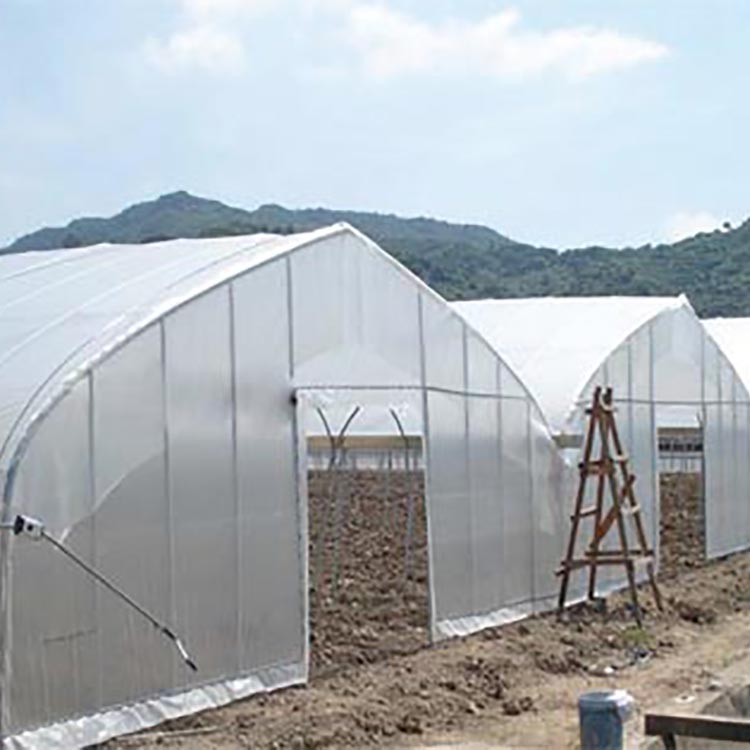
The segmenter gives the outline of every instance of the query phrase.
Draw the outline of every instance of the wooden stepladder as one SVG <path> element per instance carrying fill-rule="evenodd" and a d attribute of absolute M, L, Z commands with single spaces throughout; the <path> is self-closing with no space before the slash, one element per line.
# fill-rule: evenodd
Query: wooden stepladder
<path fill-rule="evenodd" d="M 595 598 L 597 568 L 601 565 L 623 565 L 626 571 L 636 620 L 641 627 L 642 616 L 637 596 L 635 566 L 640 563 L 645 565 L 658 610 L 664 609 L 654 573 L 654 551 L 648 545 L 639 506 L 633 488 L 636 478 L 628 468 L 628 456 L 624 454 L 616 423 L 612 389 L 596 387 L 591 406 L 585 411 L 589 417 L 582 458 L 579 466 L 580 474 L 566 555 L 557 574 L 562 576 L 558 604 L 559 612 L 565 607 L 570 575 L 574 570 L 589 568 L 588 599 Z M 582 519 L 593 516 L 594 522 L 591 540 L 582 557 L 576 557 L 576 545 Z M 588 507 L 583 507 L 589 477 L 597 477 L 595 503 Z M 614 525 L 620 545 L 615 549 L 602 549 L 604 539 Z M 633 521 L 637 545 L 631 547 L 628 538 L 626 519 Z M 604 508 L 608 488 L 612 507 Z M 598 441 L 598 457 L 593 448 Z"/>

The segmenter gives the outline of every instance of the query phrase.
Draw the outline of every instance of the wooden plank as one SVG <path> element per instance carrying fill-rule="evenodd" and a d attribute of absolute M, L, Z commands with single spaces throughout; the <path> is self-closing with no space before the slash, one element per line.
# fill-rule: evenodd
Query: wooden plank
<path fill-rule="evenodd" d="M 347 435 L 338 445 L 348 450 L 367 450 L 378 451 L 399 450 L 404 451 L 404 439 L 399 435 Z M 308 451 L 313 452 L 327 452 L 330 448 L 330 442 L 326 435 L 315 435 L 307 437 Z M 422 440 L 420 435 L 406 435 L 407 440 L 410 450 L 422 450 Z"/>
<path fill-rule="evenodd" d="M 595 461 L 590 463 L 581 469 L 581 473 L 590 476 L 609 476 L 613 473 L 614 469 L 612 464 Z"/>
<path fill-rule="evenodd" d="M 599 555 L 603 559 L 614 556 L 624 556 L 624 551 L 616 549 L 610 550 L 599 550 L 597 553 L 590 549 L 584 552 L 585 557 L 592 557 Z M 648 549 L 644 550 L 640 549 L 630 549 L 626 555 L 634 559 L 646 557 L 653 557 L 653 550 Z"/>
<path fill-rule="evenodd" d="M 597 557 L 593 556 L 588 559 L 582 559 L 578 558 L 562 562 L 559 568 L 555 572 L 555 576 L 563 575 L 566 571 L 573 571 L 591 566 L 614 565 L 640 565 L 654 562 L 652 557 L 637 556 L 627 557 L 622 556 L 618 557 Z"/>
<path fill-rule="evenodd" d="M 649 736 L 663 736 L 667 735 L 691 737 L 714 740 L 744 742 L 750 743 L 750 720 L 741 718 L 731 718 L 708 715 L 666 714 L 646 713 L 645 718 L 645 734 Z"/>

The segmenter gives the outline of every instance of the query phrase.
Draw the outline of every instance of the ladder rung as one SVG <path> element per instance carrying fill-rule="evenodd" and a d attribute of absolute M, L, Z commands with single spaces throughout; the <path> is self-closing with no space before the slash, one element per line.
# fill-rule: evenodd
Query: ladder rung
<path fill-rule="evenodd" d="M 611 473 L 613 467 L 611 461 L 604 459 L 606 460 L 597 460 L 579 464 L 580 472 L 590 475 L 598 475 Z"/>
<path fill-rule="evenodd" d="M 621 556 L 617 557 L 613 556 L 606 556 L 602 558 L 593 557 L 588 560 L 588 564 L 597 565 L 615 565 L 642 564 L 652 562 L 652 558 L 643 556 Z"/>
<path fill-rule="evenodd" d="M 629 461 L 629 456 L 626 454 L 618 454 L 612 453 L 610 457 L 612 461 L 617 462 L 623 463 Z"/>
<path fill-rule="evenodd" d="M 589 506 L 591 507 L 583 508 L 579 513 L 579 518 L 589 517 L 595 515 L 597 511 L 597 506 Z M 575 519 L 575 514 L 571 515 L 571 519 Z"/>
<path fill-rule="evenodd" d="M 634 515 L 640 512 L 641 508 L 640 504 L 636 503 L 635 505 L 629 506 L 625 505 L 621 506 L 621 510 L 623 514 L 630 515 Z"/>
<path fill-rule="evenodd" d="M 626 557 L 622 555 L 618 557 L 611 556 L 599 557 L 591 557 L 587 559 L 574 559 L 567 562 L 563 562 L 559 568 L 554 572 L 556 576 L 562 575 L 567 571 L 571 572 L 581 568 L 599 565 L 612 565 L 645 564 L 653 561 L 652 556 L 644 556 Z"/>
<path fill-rule="evenodd" d="M 629 557 L 634 559 L 639 558 L 653 557 L 653 550 L 634 549 L 628 551 L 627 555 L 621 550 L 601 550 L 594 551 L 589 549 L 584 552 L 587 558 L 601 557 L 608 559 L 614 557 Z"/>

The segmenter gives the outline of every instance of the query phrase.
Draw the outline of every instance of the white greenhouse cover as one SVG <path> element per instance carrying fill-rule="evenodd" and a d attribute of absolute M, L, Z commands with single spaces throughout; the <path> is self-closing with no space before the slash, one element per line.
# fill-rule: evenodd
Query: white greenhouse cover
<path fill-rule="evenodd" d="M 453 307 L 484 335 L 535 394 L 553 431 L 571 438 L 582 435 L 586 419 L 585 410 L 596 386 L 612 387 L 617 408 L 618 421 L 637 481 L 637 493 L 657 555 L 659 535 L 659 471 L 658 430 L 663 427 L 702 428 L 706 551 L 709 558 L 745 549 L 750 545 L 750 394 L 739 374 L 746 370 L 741 355 L 727 356 L 709 334 L 684 296 L 673 298 L 548 298 L 525 300 L 485 300 L 455 303 Z M 578 450 L 570 447 L 565 454 L 572 466 L 578 461 Z M 741 336 L 734 332 L 731 347 L 739 347 Z"/>
<path fill-rule="evenodd" d="M 605 360 L 627 337 L 661 312 L 690 304 L 684 296 L 676 297 L 557 297 L 464 301 L 451 303 L 490 343 L 515 371 L 536 397 L 554 432 L 564 432 L 569 417 L 590 378 Z"/>
<path fill-rule="evenodd" d="M 5 747 L 42 749 L 79 747 L 262 691 L 306 681 L 308 672 L 307 435 L 321 433 L 315 410 L 323 407 L 336 422 L 357 405 L 375 425 L 395 408 L 411 432 L 423 436 L 428 528 L 430 627 L 433 640 L 464 634 L 551 608 L 557 591 L 556 570 L 568 532 L 569 475 L 537 403 L 495 350 L 435 293 L 352 227 L 341 225 L 300 235 L 187 240 L 0 256 L 0 478 L 3 488 L 3 522 L 28 514 L 181 635 L 200 668 L 190 673 L 159 632 L 70 564 L 48 543 L 6 533 L 0 535 L 0 726 Z"/>
<path fill-rule="evenodd" d="M 214 283 L 217 275 L 231 273 L 232 267 L 248 267 L 265 261 L 289 247 L 290 240 L 271 235 L 255 235 L 251 237 L 230 237 L 207 240 L 175 240 L 142 245 L 100 245 L 76 249 L 32 252 L 0 256 L 0 459 L 7 468 L 12 430 L 28 420 L 44 392 L 52 392 L 88 357 L 99 355 L 127 335 L 129 326 L 140 324 L 207 282 Z"/>
<path fill-rule="evenodd" d="M 734 367 L 747 388 L 750 389 L 750 318 L 718 318 L 702 320 L 704 325 L 711 336 L 717 343 Z"/>

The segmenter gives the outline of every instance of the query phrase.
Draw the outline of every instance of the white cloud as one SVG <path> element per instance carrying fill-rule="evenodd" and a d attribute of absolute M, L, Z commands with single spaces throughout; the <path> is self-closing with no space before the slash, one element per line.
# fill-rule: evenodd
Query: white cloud
<path fill-rule="evenodd" d="M 245 20 L 287 4 L 288 0 L 179 0 L 183 24 L 164 39 L 150 38 L 145 43 L 146 58 L 156 67 L 165 72 L 174 72 L 197 69 L 217 73 L 237 73 L 245 68 L 246 58 Z"/>
<path fill-rule="evenodd" d="M 346 11 L 357 5 L 356 0 L 299 0 L 299 4 L 304 10 L 312 12 L 337 12 Z"/>
<path fill-rule="evenodd" d="M 196 69 L 212 72 L 235 73 L 241 71 L 245 65 L 245 53 L 242 40 L 233 33 L 217 27 L 202 25 L 176 31 L 165 40 L 147 39 L 145 49 L 148 60 L 159 69 L 166 72 L 177 72 L 189 69 Z"/>
<path fill-rule="evenodd" d="M 249 20 L 274 10 L 326 16 L 340 30 L 341 35 L 354 49 L 366 74 L 381 79 L 406 74 L 442 73 L 480 75 L 520 81 L 552 70 L 570 79 L 584 79 L 597 74 L 623 69 L 664 57 L 670 51 L 660 43 L 623 34 L 614 30 L 589 26 L 533 31 L 522 28 L 520 13 L 514 9 L 507 9 L 476 21 L 454 19 L 435 24 L 422 21 L 371 0 L 179 0 L 184 25 L 164 40 L 150 39 L 147 45 L 148 58 L 161 69 L 170 71 L 187 68 L 200 68 L 217 72 L 237 71 L 244 66 Z"/>
<path fill-rule="evenodd" d="M 694 236 L 699 233 L 713 231 L 722 227 L 723 221 L 709 212 L 705 211 L 679 212 L 669 217 L 664 228 L 664 239 L 668 242 L 676 242 Z"/>
<path fill-rule="evenodd" d="M 255 13 L 269 9 L 281 4 L 284 0 L 182 0 L 182 5 L 185 12 L 191 16 L 202 18 L 213 18 L 220 16 Z"/>
<path fill-rule="evenodd" d="M 451 20 L 438 24 L 423 22 L 390 9 L 384 5 L 359 3 L 348 11 L 348 35 L 361 57 L 365 71 L 374 77 L 385 78 L 397 75 L 439 72 L 479 74 L 508 79 L 520 79 L 550 71 L 557 71 L 571 79 L 581 79 L 659 59 L 668 54 L 668 48 L 662 44 L 608 29 L 588 26 L 552 29 L 548 31 L 529 31 L 519 28 L 521 17 L 515 9 L 508 9 L 475 22 Z"/>

